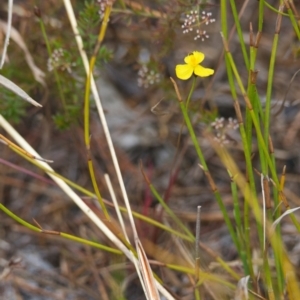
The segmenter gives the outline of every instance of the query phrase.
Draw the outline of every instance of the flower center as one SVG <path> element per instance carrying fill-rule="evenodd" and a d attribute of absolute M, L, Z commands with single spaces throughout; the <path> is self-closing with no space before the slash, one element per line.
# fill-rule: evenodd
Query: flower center
<path fill-rule="evenodd" d="M 194 68 L 198 65 L 197 61 L 194 55 L 192 57 L 191 55 L 190 62 L 191 66 Z"/>

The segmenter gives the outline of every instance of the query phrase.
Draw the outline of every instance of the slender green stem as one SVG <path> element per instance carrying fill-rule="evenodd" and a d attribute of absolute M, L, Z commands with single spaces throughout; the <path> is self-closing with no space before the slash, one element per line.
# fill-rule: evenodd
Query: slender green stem
<path fill-rule="evenodd" d="M 196 285 L 198 286 L 202 284 L 202 283 L 206 281 L 210 281 L 218 283 L 225 287 L 229 287 L 230 289 L 235 290 L 236 288 L 237 287 L 233 284 L 221 278 L 223 277 L 216 275 L 215 275 L 212 273 L 205 272 L 200 270 L 200 273 L 199 278 L 203 279 Z M 194 275 L 195 271 L 195 269 L 194 268 L 190 268 L 183 266 L 172 264 L 166 264 L 166 268 L 167 267 L 170 269 L 178 271 L 184 273 Z"/>
<path fill-rule="evenodd" d="M 209 172 L 204 156 L 200 147 L 195 133 L 190 119 L 189 117 L 185 103 L 182 101 L 180 101 L 180 107 L 186 124 L 191 138 L 195 149 L 201 164 L 201 166 L 206 174 L 210 173 Z M 227 226 L 234 243 L 237 247 L 238 243 L 238 242 L 236 234 L 234 230 L 230 219 L 225 206 L 223 202 L 220 194 L 216 187 L 213 191 L 218 204 L 221 210 L 225 220 Z"/>
<path fill-rule="evenodd" d="M 231 7 L 234 19 L 234 21 L 237 31 L 241 48 L 242 50 L 244 61 L 245 64 L 247 69 L 249 70 L 249 59 L 244 40 L 244 36 L 242 31 L 240 22 L 236 7 L 236 1 L 234 0 L 230 0 Z"/>
<path fill-rule="evenodd" d="M 67 105 L 66 102 L 63 90 L 61 83 L 60 78 L 56 69 L 54 68 L 53 70 L 55 78 L 56 83 L 57 83 L 59 95 L 60 95 L 60 100 L 61 98 L 63 108 L 66 114 L 68 115 Z M 42 33 L 47 48 L 48 56 L 51 57 L 52 53 L 51 47 L 50 44 L 43 21 L 41 17 L 38 18 Z"/>
<path fill-rule="evenodd" d="M 268 299 L 271 300 L 275 300 L 275 297 L 273 285 L 271 275 L 268 259 L 267 251 L 265 251 L 264 256 L 264 264 L 263 266 L 265 279 L 264 281 L 265 283 L 268 295 Z"/>
<path fill-rule="evenodd" d="M 201 299 L 199 289 L 198 291 L 198 287 L 197 289 L 196 287 L 194 292 L 195 298 L 196 300 L 200 300 Z"/>
<path fill-rule="evenodd" d="M 233 98 L 237 116 L 239 123 L 239 127 L 240 133 L 242 140 L 247 170 L 247 174 L 251 189 L 252 194 L 255 194 L 255 183 L 252 164 L 251 153 L 251 140 L 249 141 L 244 125 L 241 118 L 241 114 L 239 108 L 237 96 L 235 88 L 233 81 L 232 71 L 228 60 L 226 57 L 226 64 L 228 72 L 228 77 L 229 83 Z M 249 203 L 249 199 L 245 199 L 244 204 L 244 226 L 245 242 L 247 249 L 246 250 L 250 267 L 251 273 L 250 271 L 251 278 L 253 274 L 252 265 L 250 262 L 251 260 L 251 251 L 250 228 L 250 215 L 249 210 L 250 208 Z M 249 197 L 249 195 L 246 196 Z"/>
<path fill-rule="evenodd" d="M 247 107 L 249 110 L 251 117 L 253 121 L 256 132 L 259 142 L 260 143 L 265 156 L 269 167 L 270 168 L 273 179 L 277 187 L 279 187 L 279 183 L 276 171 L 274 166 L 272 162 L 262 134 L 261 132 L 260 125 L 252 106 L 247 95 L 242 82 L 231 54 L 227 48 L 226 53 L 230 63 L 230 65 L 234 74 L 239 87 L 243 95 L 246 102 Z"/>
<path fill-rule="evenodd" d="M 247 254 L 244 249 L 245 249 L 244 244 L 244 228 L 242 224 L 242 220 L 240 211 L 241 211 L 238 198 L 238 191 L 236 183 L 234 180 L 233 176 L 231 175 L 229 171 L 228 171 L 230 175 L 231 179 L 231 189 L 233 200 L 234 213 L 234 217 L 236 222 L 236 228 L 240 238 L 238 238 L 238 245 L 239 247 L 237 248 L 238 252 L 243 264 L 245 274 L 253 274 L 253 270 L 249 269 L 249 264 L 247 258 Z"/>
<path fill-rule="evenodd" d="M 263 1 L 259 1 L 261 2 L 268 8 L 274 12 L 278 14 L 281 14 L 283 16 L 290 16 L 286 13 L 282 13 L 284 12 L 280 11 L 271 5 L 265 0 L 261 0 Z M 279 1 L 282 2 L 282 0 Z"/>
<path fill-rule="evenodd" d="M 84 105 L 84 138 L 87 152 L 88 166 L 94 190 L 100 205 L 108 221 L 110 219 L 109 214 L 107 210 L 104 202 L 101 195 L 96 179 L 90 151 L 90 130 L 89 126 L 90 118 L 89 119 L 90 113 L 90 93 L 91 79 L 96 61 L 96 58 L 100 45 L 104 38 L 106 31 L 109 18 L 111 11 L 111 5 L 106 5 L 104 17 L 98 35 L 98 39 L 92 56 L 90 60 L 89 67 L 89 71 L 86 82 L 85 94 Z"/>
<path fill-rule="evenodd" d="M 225 38 L 227 39 L 228 38 L 228 34 L 227 17 L 227 2 L 226 0 L 222 0 L 221 2 L 220 0 L 221 12 L 221 24 L 222 32 Z"/>
<path fill-rule="evenodd" d="M 249 142 L 248 140 L 243 123 L 242 117 L 239 106 L 238 101 L 236 89 L 234 82 L 233 75 L 229 59 L 226 54 L 225 61 L 229 84 L 232 96 L 234 101 L 234 105 L 239 124 L 240 133 L 242 138 L 246 163 L 248 178 L 250 183 L 252 194 L 255 194 L 255 184 L 252 165 L 251 154 L 251 139 Z M 254 273 L 251 261 L 252 257 L 251 252 L 250 227 L 249 201 L 249 199 L 245 199 L 244 204 L 244 230 L 240 231 L 240 234 L 244 233 L 244 237 L 246 249 L 246 252 L 248 263 L 244 257 L 243 261 L 244 265 L 246 274 L 250 274 L 251 277 L 254 281 Z M 222 28 L 222 32 L 225 37 L 227 34 L 225 24 Z M 245 257 L 245 250 L 241 248 L 241 256 Z M 226 16 L 225 12 L 220 14 L 224 17 Z M 248 197 L 249 197 L 249 194 L 244 194 Z M 225 8 L 222 6 L 223 10 Z"/>
<path fill-rule="evenodd" d="M 81 238 L 68 234 L 62 232 L 50 231 L 44 230 L 38 227 L 34 226 L 27 222 L 22 219 L 13 213 L 2 204 L 0 202 L 0 209 L 10 217 L 20 224 L 29 229 L 39 233 L 56 235 L 61 236 L 66 239 L 68 239 L 77 242 L 81 244 L 85 244 L 102 250 L 116 254 L 123 254 L 121 251 L 107 246 L 94 242 Z"/>
<path fill-rule="evenodd" d="M 266 1 L 263 0 L 259 1 L 259 5 L 258 20 L 258 31 L 261 32 L 262 32 L 263 28 L 264 12 L 264 6 L 265 2 Z"/>
<path fill-rule="evenodd" d="M 288 4 L 288 10 L 287 8 L 288 14 L 289 16 L 293 27 L 299 41 L 300 39 L 300 33 L 299 26 L 292 10 Z"/>
<path fill-rule="evenodd" d="M 276 270 L 279 294 L 280 292 L 281 296 L 284 292 L 284 286 L 285 276 L 284 276 L 282 267 L 280 262 L 280 258 L 278 255 L 278 245 L 277 243 L 274 245 L 277 249 L 274 250 L 274 258 Z M 270 211 L 269 222 L 271 223 L 275 220 L 280 217 L 281 213 L 281 210 L 279 206 L 279 195 L 278 190 L 277 188 L 273 186 L 272 192 L 273 190 L 274 208 L 278 208 L 273 216 Z M 276 233 L 279 241 L 283 244 L 283 242 L 281 232 L 281 228 L 280 226 L 276 226 Z M 275 156 L 272 147 L 269 148 L 273 151 L 271 151 L 271 158 L 273 162 L 274 165 L 276 165 Z M 282 186 L 280 182 L 280 189 L 283 190 L 284 188 L 284 183 Z"/>
<path fill-rule="evenodd" d="M 184 102 L 181 101 L 180 103 L 180 107 L 186 124 L 191 138 L 199 159 L 204 171 L 208 171 L 208 167 L 207 166 L 206 161 L 203 154 L 198 142 L 196 135 L 194 131 L 193 126 L 189 117 L 188 113 L 187 108 Z"/>
<path fill-rule="evenodd" d="M 233 200 L 234 216 L 236 224 L 237 227 L 239 231 L 243 232 L 243 228 L 241 219 L 241 215 L 240 213 L 241 209 L 239 205 L 238 194 L 237 186 L 231 174 L 231 191 Z M 240 246 L 239 249 L 237 250 L 240 250 Z"/>
<path fill-rule="evenodd" d="M 81 238 L 66 233 L 60 232 L 60 236 L 64 237 L 65 238 L 79 243 L 88 245 L 93 247 L 96 248 L 103 250 L 116 254 L 123 254 L 122 251 L 109 247 L 108 246 L 97 243 Z"/>
<path fill-rule="evenodd" d="M 176 224 L 194 241 L 195 239 L 195 237 L 190 231 L 175 214 L 169 207 L 165 202 L 164 200 L 157 191 L 153 185 L 154 184 L 149 183 L 149 187 L 151 190 L 151 191 L 156 198 L 169 216 L 173 219 Z"/>
<path fill-rule="evenodd" d="M 196 80 L 196 76 L 193 76 L 192 86 L 189 92 L 186 102 L 186 108 L 188 109 L 192 94 L 193 94 L 195 87 Z"/>
<path fill-rule="evenodd" d="M 269 141 L 270 116 L 271 104 L 271 100 L 273 85 L 274 71 L 276 56 L 279 37 L 279 26 L 276 30 L 274 37 L 273 42 L 270 61 L 269 68 L 267 85 L 266 100 L 265 110 L 264 121 L 264 140 L 266 145 L 268 145 Z"/>
<path fill-rule="evenodd" d="M 41 232 L 41 229 L 35 226 L 34 226 L 27 222 L 22 219 L 13 213 L 2 204 L 0 202 L 0 209 L 6 214 L 20 224 L 27 228 L 36 232 Z"/>

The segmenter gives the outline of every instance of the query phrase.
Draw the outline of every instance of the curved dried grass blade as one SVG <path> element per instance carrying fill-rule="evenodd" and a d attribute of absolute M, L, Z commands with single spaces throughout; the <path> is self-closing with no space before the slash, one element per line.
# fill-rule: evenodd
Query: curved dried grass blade
<path fill-rule="evenodd" d="M 23 51 L 25 55 L 25 59 L 32 72 L 34 77 L 36 81 L 40 83 L 44 86 L 46 86 L 46 84 L 44 80 L 45 74 L 43 71 L 36 66 L 32 57 L 22 37 L 18 31 L 13 27 L 11 27 L 11 29 L 10 38 L 16 42 L 17 44 Z M 0 21 L 0 28 L 7 33 L 8 31 L 8 25 L 4 22 Z"/>
<path fill-rule="evenodd" d="M 159 300 L 160 299 L 158 291 L 156 287 L 155 281 L 153 275 L 149 262 L 142 246 L 140 241 L 137 237 L 136 240 L 136 246 L 138 257 L 140 264 L 142 277 L 144 282 L 145 292 L 147 299 L 155 300 Z"/>
<path fill-rule="evenodd" d="M 112 201 L 114 204 L 114 208 L 115 208 L 119 223 L 120 223 L 122 230 L 124 236 L 129 243 L 129 239 L 128 236 L 126 232 L 125 225 L 120 209 L 116 198 L 116 194 L 115 193 L 112 185 L 111 182 L 110 178 L 108 174 L 105 174 L 104 176 L 109 192 L 111 196 Z"/>
<path fill-rule="evenodd" d="M 9 43 L 10 34 L 11 30 L 12 16 L 13 0 L 9 0 L 8 3 L 8 16 L 7 27 L 5 40 L 3 48 L 1 60 L 0 65 L 0 69 L 2 69 L 5 59 L 7 50 Z"/>
<path fill-rule="evenodd" d="M 235 292 L 235 295 L 234 300 L 248 300 L 249 298 L 247 285 L 250 277 L 248 274 L 248 276 L 241 278 L 238 283 L 237 288 Z"/>
<path fill-rule="evenodd" d="M 262 191 L 263 207 L 263 250 L 265 250 L 266 240 L 266 201 L 264 185 L 264 176 L 265 175 L 261 174 L 261 185 Z"/>
<path fill-rule="evenodd" d="M 32 104 L 37 107 L 42 107 L 42 105 L 41 105 L 34 100 L 23 90 L 11 81 L 5 77 L 1 75 L 0 76 L 0 84 L 2 85 L 13 92 L 18 95 L 26 101 Z"/>
<path fill-rule="evenodd" d="M 275 228 L 286 215 L 290 214 L 299 209 L 300 209 L 300 207 L 296 207 L 296 208 L 286 210 L 280 217 L 273 222 L 272 226 L 275 230 Z"/>
<path fill-rule="evenodd" d="M 13 150 L 21 153 L 29 158 L 41 161 L 48 163 L 52 163 L 53 162 L 52 160 L 48 160 L 40 157 L 35 156 L 18 146 L 12 142 L 4 136 L 1 133 L 0 135 L 0 142 L 6 145 Z"/>

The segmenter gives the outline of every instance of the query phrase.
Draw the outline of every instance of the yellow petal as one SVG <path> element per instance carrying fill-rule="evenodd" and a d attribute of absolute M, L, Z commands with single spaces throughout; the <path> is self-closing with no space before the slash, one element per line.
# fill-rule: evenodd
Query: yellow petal
<path fill-rule="evenodd" d="M 197 51 L 193 51 L 194 56 L 196 61 L 197 61 L 197 64 L 199 64 L 204 60 L 205 56 L 202 52 Z"/>
<path fill-rule="evenodd" d="M 198 76 L 202 77 L 206 77 L 211 75 L 214 74 L 214 70 L 209 68 L 207 68 L 203 67 L 199 65 L 194 69 L 194 73 Z"/>
<path fill-rule="evenodd" d="M 195 68 L 198 64 L 199 64 L 204 60 L 205 56 L 202 52 L 195 51 L 185 57 L 184 61 L 188 64 Z"/>
<path fill-rule="evenodd" d="M 186 80 L 190 78 L 193 73 L 193 69 L 190 65 L 186 64 L 184 65 L 177 65 L 175 69 L 176 73 L 176 75 L 179 79 Z"/>

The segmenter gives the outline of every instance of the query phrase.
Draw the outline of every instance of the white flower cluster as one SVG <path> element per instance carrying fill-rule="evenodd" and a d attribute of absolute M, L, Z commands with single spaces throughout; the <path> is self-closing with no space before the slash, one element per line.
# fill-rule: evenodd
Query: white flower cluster
<path fill-rule="evenodd" d="M 213 129 L 214 127 L 215 133 L 215 135 L 214 140 L 222 146 L 223 146 L 229 143 L 229 141 L 227 138 L 227 131 L 231 130 L 235 130 L 238 129 L 239 126 L 237 120 L 232 118 L 228 118 L 227 122 L 224 117 L 220 117 L 222 118 L 216 118 L 215 121 L 210 124 Z"/>
<path fill-rule="evenodd" d="M 204 21 L 205 25 L 208 25 L 215 22 L 216 21 L 215 18 L 212 18 L 212 14 L 213 13 L 209 12 L 202 11 L 202 16 L 201 18 L 203 23 Z"/>
<path fill-rule="evenodd" d="M 201 21 L 199 18 L 198 11 L 196 10 L 191 10 L 185 17 L 183 21 L 183 25 L 181 26 L 183 30 L 183 34 L 185 34 L 193 31 L 194 28 L 197 27 L 196 34 L 194 38 L 194 40 L 201 39 L 199 40 L 204 41 L 209 38 L 209 36 L 206 30 L 201 30 L 201 25 L 208 25 L 216 21 L 213 17 L 212 19 L 212 14 L 213 13 L 209 12 L 202 11 L 201 17 Z"/>
<path fill-rule="evenodd" d="M 50 58 L 48 58 L 47 63 L 47 68 L 49 72 L 53 71 L 55 69 L 60 69 L 58 70 L 63 71 L 67 70 L 70 74 L 72 71 L 72 67 L 76 65 L 76 63 L 71 63 L 68 58 L 65 50 L 61 48 L 58 48 L 53 51 Z"/>
<path fill-rule="evenodd" d="M 192 11 L 191 9 L 190 14 L 186 14 L 183 25 L 181 26 L 184 34 L 193 31 L 193 27 L 196 22 L 198 19 L 198 14 L 197 10 Z"/>
<path fill-rule="evenodd" d="M 214 122 L 211 123 L 211 125 L 214 129 L 218 130 L 224 127 L 225 123 L 225 121 L 224 117 L 220 117 L 222 118 L 216 118 Z"/>
<path fill-rule="evenodd" d="M 150 70 L 147 65 L 143 64 L 140 68 L 138 72 L 138 77 L 137 82 L 139 87 L 149 88 L 152 85 L 160 82 L 160 74 L 153 70 Z"/>
<path fill-rule="evenodd" d="M 230 129 L 231 129 L 235 130 L 239 128 L 239 125 L 237 119 L 234 119 L 230 117 L 231 118 L 228 118 L 227 128 Z"/>
<path fill-rule="evenodd" d="M 229 144 L 229 141 L 224 133 L 222 133 L 218 132 L 214 138 L 215 141 L 222 147 L 226 145 L 227 144 Z"/>
<path fill-rule="evenodd" d="M 201 39 L 201 41 L 206 41 L 204 40 L 209 38 L 209 36 L 205 30 L 201 31 L 203 30 L 198 29 L 196 32 L 196 37 L 195 35 L 194 40 Z"/>

